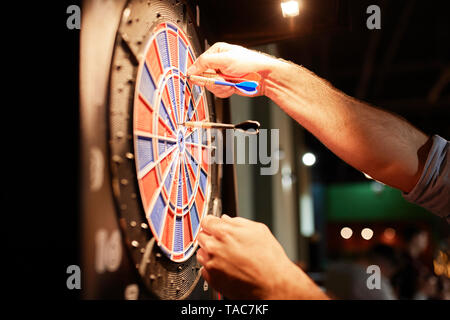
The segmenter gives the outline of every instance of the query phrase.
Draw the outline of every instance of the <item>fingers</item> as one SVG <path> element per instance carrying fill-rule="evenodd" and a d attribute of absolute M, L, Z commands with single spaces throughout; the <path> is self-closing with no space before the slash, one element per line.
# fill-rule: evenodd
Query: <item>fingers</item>
<path fill-rule="evenodd" d="M 235 93 L 236 90 L 233 87 L 227 86 L 218 85 L 207 83 L 200 81 L 195 78 L 190 78 L 190 82 L 192 82 L 192 83 L 200 86 L 204 86 L 217 97 L 222 98 L 226 98 L 230 96 Z M 215 70 L 209 68 L 205 71 L 211 73 L 215 73 Z M 224 81 L 226 80 L 219 76 L 218 76 L 214 78 L 217 80 Z"/>
<path fill-rule="evenodd" d="M 224 42 L 217 42 L 213 44 L 206 52 L 216 53 L 229 51 L 230 50 L 234 47 L 236 47 L 236 45 L 232 45 Z"/>
<path fill-rule="evenodd" d="M 189 67 L 187 71 L 187 75 L 198 75 L 204 72 L 208 69 L 220 69 L 225 68 L 229 61 L 229 57 L 225 54 L 221 52 L 217 52 L 213 53 L 207 51 L 199 56 L 194 63 L 194 64 Z"/>
<path fill-rule="evenodd" d="M 200 272 L 201 272 L 202 277 L 209 283 L 211 283 L 211 279 L 210 275 L 207 270 L 203 267 L 202 267 Z"/>
<path fill-rule="evenodd" d="M 246 74 L 236 66 L 242 58 L 242 54 L 241 52 L 244 48 L 234 45 L 227 44 L 227 43 L 220 42 L 215 44 L 197 58 L 193 65 L 190 66 L 187 71 L 187 76 L 195 75 L 199 75 L 211 69 L 218 73 L 223 72 L 230 75 L 237 76 L 242 76 Z M 245 96 L 254 96 L 252 95 L 247 95 L 232 87 L 207 84 L 206 88 L 210 91 L 217 97 L 222 98 L 226 98 L 236 93 L 237 94 Z"/>
<path fill-rule="evenodd" d="M 197 252 L 197 259 L 200 264 L 204 265 L 211 259 L 209 254 L 207 253 L 205 249 L 201 248 L 199 248 Z"/>
<path fill-rule="evenodd" d="M 206 88 L 213 93 L 216 97 L 221 98 L 226 98 L 234 94 L 235 93 L 235 89 L 231 87 L 226 86 L 214 85 L 207 85 Z"/>
<path fill-rule="evenodd" d="M 218 258 L 213 257 L 206 252 L 207 251 L 202 248 L 199 248 L 197 252 L 197 261 L 201 264 L 203 269 L 208 270 L 215 269 L 213 268 L 218 266 L 217 265 L 213 260 Z"/>
<path fill-rule="evenodd" d="M 233 87 L 218 85 L 208 85 L 210 84 L 206 85 L 206 88 L 210 91 L 216 96 L 220 98 L 226 98 L 230 96 L 235 93 L 235 91 Z M 221 77 L 217 77 L 217 80 L 224 81 L 226 80 Z"/>
<path fill-rule="evenodd" d="M 220 244 L 218 240 L 214 238 L 214 236 L 208 234 L 203 231 L 201 232 L 200 232 L 197 239 L 200 246 L 205 251 L 209 254 L 212 254 L 220 249 Z"/>
<path fill-rule="evenodd" d="M 199 250 L 200 254 L 199 258 L 205 261 L 209 261 L 213 254 L 220 252 L 220 250 L 223 250 L 226 245 L 227 241 L 232 229 L 233 219 L 227 215 L 223 215 L 222 218 L 219 218 L 211 215 L 207 215 L 203 220 L 201 224 L 202 229 L 198 236 L 197 240 L 201 248 Z"/>
<path fill-rule="evenodd" d="M 226 234 L 230 231 L 231 226 L 232 218 L 226 219 L 228 218 L 222 219 L 211 215 L 207 215 L 203 220 L 201 224 L 202 227 L 204 231 L 213 236 L 218 238 L 219 239 L 223 239 Z"/>
<path fill-rule="evenodd" d="M 234 46 L 227 43 L 221 42 L 217 42 L 206 51 L 198 57 L 194 63 L 187 71 L 187 75 L 197 75 L 209 69 L 220 69 L 226 65 L 226 60 L 228 59 L 223 53 L 231 50 Z"/>

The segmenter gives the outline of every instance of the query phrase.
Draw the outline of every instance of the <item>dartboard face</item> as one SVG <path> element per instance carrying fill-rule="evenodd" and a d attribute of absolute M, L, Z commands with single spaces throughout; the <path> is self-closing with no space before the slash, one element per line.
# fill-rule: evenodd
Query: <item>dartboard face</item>
<path fill-rule="evenodd" d="M 187 37 L 181 28 L 171 22 L 165 22 L 158 25 L 144 52 L 144 57 L 139 66 L 134 98 L 133 131 L 136 171 L 142 205 L 149 225 L 156 242 L 162 251 L 171 261 L 180 262 L 187 260 L 195 251 L 200 224 L 207 211 L 211 184 L 209 160 L 211 147 L 211 136 L 207 130 L 186 128 L 180 124 L 186 121 L 209 121 L 208 103 L 203 88 L 192 84 L 186 80 L 186 71 L 196 58 Z"/>

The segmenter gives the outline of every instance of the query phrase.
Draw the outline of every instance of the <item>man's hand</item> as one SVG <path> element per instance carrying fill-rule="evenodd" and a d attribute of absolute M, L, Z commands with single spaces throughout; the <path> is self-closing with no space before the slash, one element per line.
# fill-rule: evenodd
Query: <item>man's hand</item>
<path fill-rule="evenodd" d="M 262 80 L 260 84 L 261 88 L 258 95 L 264 94 L 264 78 L 274 64 L 280 63 L 277 59 L 259 52 L 247 49 L 240 46 L 220 42 L 216 43 L 196 59 L 195 63 L 187 70 L 187 75 L 200 75 L 206 71 L 215 71 L 230 76 L 240 77 L 253 72 L 262 75 Z M 215 96 L 222 98 L 228 97 L 235 93 L 241 95 L 246 95 L 235 88 L 215 85 L 206 85 L 207 89 L 211 91 Z"/>
<path fill-rule="evenodd" d="M 320 299 L 327 298 L 315 284 L 308 278 L 306 274 L 289 259 L 281 246 L 264 224 L 241 218 L 231 218 L 225 214 L 220 218 L 209 215 L 202 222 L 202 230 L 198 238 L 201 247 L 197 253 L 197 259 L 203 265 L 202 276 L 216 289 L 228 298 L 235 299 Z"/>

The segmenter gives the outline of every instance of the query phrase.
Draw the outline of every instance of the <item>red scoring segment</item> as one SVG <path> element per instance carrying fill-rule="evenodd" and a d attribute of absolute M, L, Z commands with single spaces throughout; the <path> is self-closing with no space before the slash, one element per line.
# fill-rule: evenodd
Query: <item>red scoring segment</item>
<path fill-rule="evenodd" d="M 194 252 L 201 219 L 206 213 L 207 196 L 210 189 L 210 182 L 208 160 L 211 140 L 208 131 L 181 127 L 177 123 L 188 121 L 210 120 L 203 89 L 185 81 L 186 70 L 195 60 L 189 41 L 183 31 L 175 24 L 166 22 L 158 25 L 147 46 L 145 57 L 139 67 L 134 104 L 134 141 L 137 176 L 142 202 L 152 233 L 163 252 L 173 261 L 186 261 Z M 207 138 L 201 136 L 207 134 Z"/>

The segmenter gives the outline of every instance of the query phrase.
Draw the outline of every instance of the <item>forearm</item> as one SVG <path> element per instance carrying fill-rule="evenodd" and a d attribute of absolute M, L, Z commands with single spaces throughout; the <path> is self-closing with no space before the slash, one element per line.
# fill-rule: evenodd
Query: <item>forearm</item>
<path fill-rule="evenodd" d="M 306 69 L 278 59 L 265 74 L 265 94 L 277 104 L 288 114 L 314 135 L 333 152 L 347 163 L 371 176 L 375 179 L 407 192 L 411 190 L 419 178 L 426 158 L 428 137 L 401 118 L 352 98 L 339 91 L 325 81 Z"/>
<path fill-rule="evenodd" d="M 279 275 L 279 280 L 273 290 L 273 293 L 269 299 L 284 300 L 328 300 L 329 298 L 301 269 L 291 262 L 289 266 L 283 268 L 283 273 Z"/>

